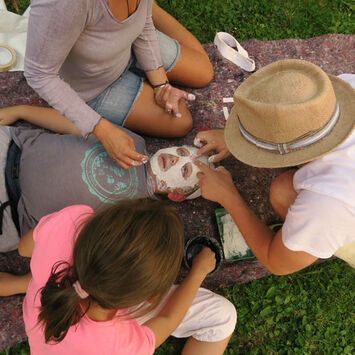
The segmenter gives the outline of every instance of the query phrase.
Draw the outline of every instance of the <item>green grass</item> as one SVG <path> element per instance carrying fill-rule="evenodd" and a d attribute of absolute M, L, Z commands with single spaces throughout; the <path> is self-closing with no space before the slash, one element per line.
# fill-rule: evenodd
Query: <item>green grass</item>
<path fill-rule="evenodd" d="M 260 40 L 274 40 L 286 38 L 307 38 L 329 33 L 337 33 L 350 34 L 355 32 L 355 0 L 220 0 L 157 0 L 157 3 L 169 12 L 194 34 L 202 43 L 212 42 L 216 32 L 221 31 L 229 32 L 241 42 L 255 37 Z M 20 15 L 27 7 L 30 0 L 17 0 Z M 14 5 L 14 0 L 7 0 L 9 10 L 16 12 Z"/>
<path fill-rule="evenodd" d="M 201 43 L 212 42 L 216 32 L 223 31 L 231 34 L 241 42 L 255 37 L 260 40 L 274 40 L 286 38 L 307 38 L 329 33 L 340 33 L 349 34 L 355 32 L 355 21 L 354 14 L 355 2 L 351 0 L 233 0 L 205 0 L 201 1 L 181 0 L 159 0 L 158 3 L 175 17 L 200 39 Z"/>
<path fill-rule="evenodd" d="M 6 4 L 8 10 L 22 15 L 22 14 L 27 8 L 29 6 L 30 0 L 5 0 L 5 4 Z"/>
<path fill-rule="evenodd" d="M 234 303 L 238 312 L 238 324 L 225 355 L 244 354 L 332 354 L 355 354 L 355 271 L 342 261 L 335 260 L 320 265 L 316 265 L 293 275 L 280 277 L 272 276 L 218 291 Z M 198 0 L 158 0 L 159 4 L 186 26 L 203 43 L 212 41 L 216 32 L 221 31 L 229 32 L 240 41 L 256 38 L 262 40 L 275 40 L 285 38 L 307 38 L 329 33 L 338 33 L 351 34 L 355 32 L 354 0 Z M 183 341 L 170 338 L 156 351 L 157 355 L 178 355 L 183 345 Z M 20 355 L 29 354 L 28 343 L 24 342 L 10 349 L 3 351 L 0 355 Z M 19 13 L 23 12 L 29 4 L 29 0 L 18 0 Z M 8 9 L 17 12 L 12 5 L 8 3 Z"/>

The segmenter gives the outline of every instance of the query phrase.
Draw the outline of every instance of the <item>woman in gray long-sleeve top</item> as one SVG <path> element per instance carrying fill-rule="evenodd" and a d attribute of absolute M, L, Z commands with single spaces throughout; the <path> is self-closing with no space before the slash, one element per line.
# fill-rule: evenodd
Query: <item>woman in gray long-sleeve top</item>
<path fill-rule="evenodd" d="M 140 165 L 148 158 L 136 152 L 132 139 L 117 126 L 123 126 L 138 132 L 156 136 L 169 137 L 183 136 L 192 128 L 192 118 L 183 99 L 195 99 L 192 95 L 171 86 L 168 81 L 188 86 L 199 87 L 207 85 L 213 77 L 213 70 L 206 53 L 197 39 L 172 17 L 151 0 L 32 0 L 29 23 L 25 65 L 25 76 L 30 86 L 53 107 L 74 123 L 85 138 L 92 133 L 102 142 L 110 156 L 124 168 Z"/>

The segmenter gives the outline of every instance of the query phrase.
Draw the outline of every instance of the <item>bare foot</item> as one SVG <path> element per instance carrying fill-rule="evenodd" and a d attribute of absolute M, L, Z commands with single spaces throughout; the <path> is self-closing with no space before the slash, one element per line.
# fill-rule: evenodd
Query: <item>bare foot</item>
<path fill-rule="evenodd" d="M 31 273 L 28 273 L 24 275 L 15 275 L 8 273 L 0 272 L 0 296 L 8 296 L 17 294 L 26 293 L 29 282 L 31 279 Z"/>

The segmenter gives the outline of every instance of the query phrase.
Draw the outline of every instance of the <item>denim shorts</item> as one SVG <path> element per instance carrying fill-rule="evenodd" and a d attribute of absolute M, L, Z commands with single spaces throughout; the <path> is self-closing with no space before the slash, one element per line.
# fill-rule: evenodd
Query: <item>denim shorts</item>
<path fill-rule="evenodd" d="M 125 121 L 141 91 L 143 86 L 143 82 L 146 78 L 145 72 L 136 67 L 136 61 L 133 55 L 131 61 L 123 74 L 99 95 L 87 103 L 89 106 L 103 117 L 115 124 L 119 126 L 124 126 Z M 174 67 L 179 57 L 180 51 L 180 46 L 177 41 L 158 31 L 157 32 L 158 42 L 159 44 L 162 62 L 162 63 L 167 73 Z"/>

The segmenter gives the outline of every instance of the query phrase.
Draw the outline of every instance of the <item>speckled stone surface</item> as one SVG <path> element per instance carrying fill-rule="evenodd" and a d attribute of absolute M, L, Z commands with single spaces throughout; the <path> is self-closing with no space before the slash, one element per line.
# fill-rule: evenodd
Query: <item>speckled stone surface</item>
<path fill-rule="evenodd" d="M 309 39 L 292 39 L 273 41 L 266 41 L 250 40 L 243 43 L 244 47 L 255 60 L 257 69 L 277 60 L 288 58 L 295 58 L 308 60 L 322 67 L 326 72 L 336 75 L 343 73 L 355 73 L 355 35 L 336 35 L 332 34 Z M 223 104 L 222 97 L 232 97 L 235 89 L 249 74 L 222 57 L 212 44 L 204 45 L 214 66 L 215 74 L 213 82 L 206 88 L 191 91 L 196 95 L 196 101 L 188 104 L 194 119 L 194 128 L 184 139 L 159 139 L 147 138 L 148 151 L 153 152 L 159 148 L 175 145 L 192 144 L 193 139 L 197 132 L 213 128 L 224 128 L 225 121 L 222 109 L 225 105 L 230 111 L 232 104 Z M 279 221 L 268 201 L 268 189 L 273 178 L 280 174 L 281 169 L 258 169 L 247 166 L 229 157 L 223 164 L 232 174 L 237 187 L 254 212 L 264 221 L 269 224 Z M 183 217 L 185 224 L 186 239 L 199 235 L 206 235 L 218 238 L 217 226 L 214 211 L 220 205 L 199 198 L 198 199 L 174 204 Z M 0 297 L 0 351 L 26 338 L 22 316 L 22 296 Z M 213 289 L 220 287 L 248 281 L 268 275 L 268 271 L 256 260 L 231 263 L 223 263 L 217 272 L 205 280 L 204 286 Z M 0 73 L 0 107 L 19 104 L 46 105 L 27 85 L 22 72 L 12 72 L 10 73 Z M 7 271 L 19 274 L 29 271 L 29 260 L 18 256 L 17 251 L 5 254 L 0 254 L 0 271 Z M 182 268 L 180 279 L 186 274 L 186 270 Z"/>

